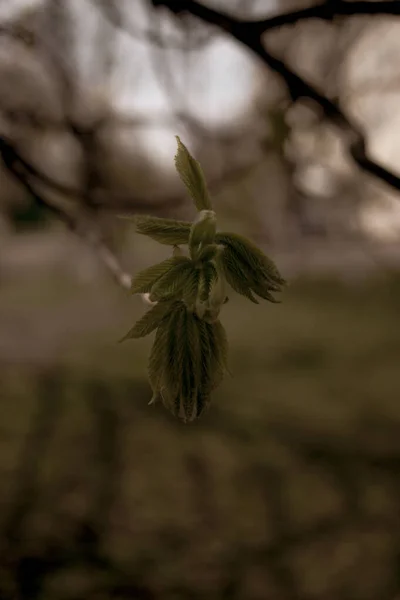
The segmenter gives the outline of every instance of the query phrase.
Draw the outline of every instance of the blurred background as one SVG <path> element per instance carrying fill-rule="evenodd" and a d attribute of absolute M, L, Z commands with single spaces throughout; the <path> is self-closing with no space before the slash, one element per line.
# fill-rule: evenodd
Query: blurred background
<path fill-rule="evenodd" d="M 285 83 L 235 40 L 189 15 L 176 16 L 146 0 L 74 0 L 30 1 L 0 1 L 0 324 L 0 600 L 208 599 L 241 600 L 398 600 L 400 596 L 400 275 L 400 194 L 352 164 L 341 132 L 331 126 L 317 107 L 305 100 L 291 101 Z M 117 216 L 143 213 L 191 220 L 195 212 L 173 167 L 177 134 L 201 163 L 210 185 L 221 228 L 242 232 L 260 244 L 290 282 L 280 305 L 253 305 L 233 293 L 221 316 L 230 340 L 230 375 L 214 394 L 209 412 L 190 426 L 177 421 L 159 405 L 148 406 L 151 394 L 145 369 L 152 339 L 116 344 L 147 307 L 117 283 L 120 273 L 132 273 L 168 256 L 170 250 L 134 233 L 133 224 Z M 400 18 L 372 16 L 306 20 L 266 32 L 265 45 L 291 68 L 336 102 L 364 131 L 372 157 L 387 168 L 400 173 L 400 110 L 398 81 Z M 297 0 L 211 0 L 206 4 L 243 20 L 267 17 L 311 5 Z"/>

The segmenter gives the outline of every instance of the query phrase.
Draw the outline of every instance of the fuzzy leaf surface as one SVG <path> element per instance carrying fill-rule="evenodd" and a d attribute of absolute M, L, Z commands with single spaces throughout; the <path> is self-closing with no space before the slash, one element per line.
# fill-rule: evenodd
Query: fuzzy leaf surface
<path fill-rule="evenodd" d="M 246 271 L 242 262 L 236 255 L 228 245 L 224 250 L 219 259 L 219 263 L 221 266 L 221 270 L 227 282 L 232 288 L 236 292 L 244 296 L 254 303 L 258 304 L 258 301 L 251 292 L 252 272 L 250 270 L 250 274 Z"/>
<path fill-rule="evenodd" d="M 274 262 L 264 254 L 258 246 L 243 236 L 235 233 L 218 233 L 216 236 L 216 242 L 224 245 L 230 248 L 232 256 L 240 258 L 242 263 L 248 267 L 249 271 L 253 272 L 253 277 L 261 277 L 280 287 L 284 285 L 285 281 L 280 274 Z"/>
<path fill-rule="evenodd" d="M 187 188 L 198 210 L 212 210 L 212 206 L 205 179 L 201 166 L 191 155 L 185 145 L 181 142 L 180 138 L 176 136 L 178 147 L 175 157 L 175 163 L 176 169 L 181 179 Z"/>
<path fill-rule="evenodd" d="M 135 324 L 133 327 L 120 341 L 121 342 L 131 339 L 135 339 L 147 336 L 155 330 L 170 312 L 174 303 L 170 301 L 157 302 L 158 303 L 144 314 Z"/>
<path fill-rule="evenodd" d="M 205 247 L 206 247 L 214 242 L 216 231 L 216 217 L 214 211 L 201 211 L 199 217 L 192 225 L 189 240 L 189 248 L 192 258 L 198 258 L 200 250 Z"/>
<path fill-rule="evenodd" d="M 181 258 L 180 262 L 171 267 L 163 276 L 159 278 L 152 288 L 150 298 L 153 301 L 158 301 L 164 299 L 169 299 L 178 297 L 182 298 L 183 293 L 189 279 L 196 268 L 191 260 L 186 257 L 178 257 Z"/>
<path fill-rule="evenodd" d="M 151 216 L 139 215 L 134 218 L 136 226 L 136 231 L 141 234 L 145 235 L 162 244 L 176 246 L 188 244 L 191 226 L 192 224 L 189 222 Z"/>
<path fill-rule="evenodd" d="M 135 275 L 132 281 L 131 290 L 132 294 L 150 292 L 155 283 L 172 268 L 188 260 L 186 257 L 179 256 L 169 258 L 162 262 L 151 266 L 141 271 Z"/>

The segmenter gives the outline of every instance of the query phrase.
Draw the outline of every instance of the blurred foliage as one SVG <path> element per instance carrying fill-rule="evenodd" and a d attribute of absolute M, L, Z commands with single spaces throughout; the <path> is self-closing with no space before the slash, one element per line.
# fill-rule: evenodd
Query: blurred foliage
<path fill-rule="evenodd" d="M 191 425 L 183 425 L 158 406 L 146 406 L 152 394 L 146 380 L 147 340 L 118 345 L 117 338 L 134 313 L 144 312 L 141 304 L 97 284 L 73 291 L 67 280 L 56 285 L 57 274 L 52 282 L 36 282 L 37 295 L 10 288 L 0 295 L 1 332 L 13 327 L 12 338 L 26 344 L 20 361 L 3 356 L 0 374 L 2 407 L 0 470 L 2 484 L 0 495 L 0 597 L 6 599 L 74 599 L 139 598 L 263 599 L 393 599 L 399 592 L 400 521 L 398 508 L 400 447 L 399 369 L 400 341 L 398 322 L 400 279 L 394 275 L 350 287 L 337 282 L 300 280 L 290 285 L 283 305 L 247 308 L 246 299 L 235 298 L 226 306 L 224 322 L 231 341 L 230 365 L 235 377 L 225 379 L 208 413 Z M 48 344 L 45 329 L 59 323 L 58 344 Z M 28 316 L 35 329 L 24 328 Z"/>

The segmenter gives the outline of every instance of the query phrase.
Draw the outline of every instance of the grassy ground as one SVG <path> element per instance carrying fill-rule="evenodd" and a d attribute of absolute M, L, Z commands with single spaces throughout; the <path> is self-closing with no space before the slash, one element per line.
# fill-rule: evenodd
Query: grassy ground
<path fill-rule="evenodd" d="M 233 373 L 215 394 L 210 410 L 200 421 L 186 426 L 172 419 L 161 406 L 147 407 L 150 396 L 145 369 L 151 340 L 115 344 L 144 309 L 142 304 L 105 284 L 78 286 L 56 275 L 5 286 L 0 296 L 0 383 L 3 414 L 0 441 L 0 469 L 2 481 L 0 521 L 4 541 L 0 571 L 0 597 L 41 598 L 169 598 L 306 599 L 394 599 L 399 592 L 400 521 L 398 513 L 400 449 L 400 331 L 399 327 L 400 279 L 394 275 L 351 287 L 332 281 L 294 281 L 287 291 L 282 305 L 253 305 L 233 296 L 222 317 L 231 343 L 230 364 Z M 21 579 L 28 582 L 28 591 L 21 590 Z"/>

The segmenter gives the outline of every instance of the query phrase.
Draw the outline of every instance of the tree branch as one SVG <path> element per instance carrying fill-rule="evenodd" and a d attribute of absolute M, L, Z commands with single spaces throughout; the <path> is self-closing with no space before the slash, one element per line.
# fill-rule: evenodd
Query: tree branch
<path fill-rule="evenodd" d="M 364 135 L 358 128 L 342 111 L 337 103 L 329 99 L 307 81 L 292 70 L 281 60 L 277 58 L 264 47 L 262 36 L 265 31 L 288 24 L 292 24 L 304 19 L 315 18 L 330 19 L 337 15 L 368 15 L 385 14 L 400 15 L 400 2 L 396 0 L 390 1 L 354 1 L 345 2 L 341 0 L 320 4 L 313 7 L 258 21 L 243 21 L 235 18 L 222 11 L 216 11 L 194 0 L 151 0 L 154 6 L 164 6 L 176 14 L 187 12 L 212 25 L 216 26 L 244 45 L 260 58 L 262 62 L 282 77 L 288 88 L 291 98 L 295 101 L 302 97 L 311 99 L 321 107 L 326 117 L 344 133 L 350 155 L 361 169 L 380 179 L 396 190 L 400 190 L 400 176 L 388 170 L 371 158 L 367 153 Z"/>
<path fill-rule="evenodd" d="M 131 276 L 124 272 L 117 258 L 104 241 L 100 232 L 93 230 L 88 232 L 82 230 L 79 226 L 79 220 L 73 215 L 55 205 L 36 190 L 35 186 L 30 179 L 29 175 L 33 175 L 36 179 L 40 179 L 35 169 L 32 167 L 18 155 L 11 145 L 2 138 L 0 138 L 0 154 L 4 165 L 8 171 L 23 187 L 34 199 L 38 205 L 43 207 L 51 211 L 73 231 L 90 242 L 105 265 L 119 285 L 125 289 L 130 289 L 131 283 Z M 49 186 L 49 181 L 46 176 L 43 182 Z M 53 191 L 58 191 L 58 185 L 53 186 Z"/>

